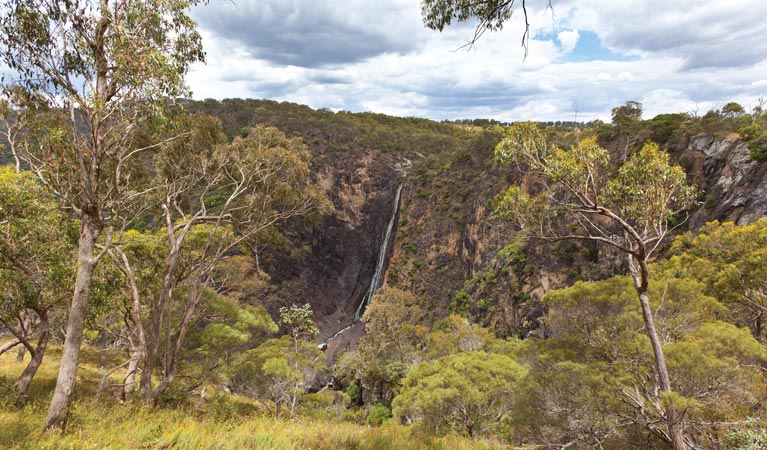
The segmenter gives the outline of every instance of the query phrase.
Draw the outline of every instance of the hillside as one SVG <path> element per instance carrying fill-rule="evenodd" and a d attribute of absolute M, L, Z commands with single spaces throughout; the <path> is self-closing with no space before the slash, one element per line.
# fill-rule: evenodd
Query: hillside
<path fill-rule="evenodd" d="M 455 311 L 493 328 L 499 336 L 524 336 L 538 328 L 543 311 L 540 301 L 545 292 L 581 280 L 597 280 L 626 270 L 609 248 L 568 242 L 545 246 L 535 242 L 513 241 L 514 230 L 504 221 L 493 220 L 491 201 L 511 181 L 521 181 L 520 176 L 494 164 L 493 151 L 501 136 L 492 123 L 473 121 L 481 125 L 440 123 L 429 120 L 314 110 L 300 105 L 261 100 L 233 100 L 190 102 L 190 110 L 214 115 L 221 120 L 230 138 L 257 124 L 276 126 L 289 135 L 302 137 L 314 155 L 314 177 L 332 201 L 336 211 L 310 230 L 295 227 L 286 246 L 265 250 L 261 261 L 272 282 L 263 292 L 253 293 L 275 314 L 279 306 L 309 301 L 318 317 L 321 340 L 346 324 L 367 289 L 397 185 L 404 185 L 394 244 L 388 264 L 386 284 L 414 292 L 424 300 L 433 321 Z M 701 188 L 700 206 L 681 230 L 694 230 L 712 220 L 747 223 L 767 214 L 767 164 L 753 161 L 744 142 L 735 138 L 700 134 L 700 123 L 667 125 L 659 133 L 656 120 L 647 120 L 646 130 L 634 130 L 637 148 L 645 139 L 660 139 L 673 158 L 687 169 L 689 179 Z M 625 149 L 626 133 L 605 138 L 604 145 L 618 156 Z M 724 135 L 721 124 L 707 124 L 717 135 Z M 568 131 L 560 139 L 573 140 L 573 133 Z M 571 130 L 571 123 L 561 129 Z"/>

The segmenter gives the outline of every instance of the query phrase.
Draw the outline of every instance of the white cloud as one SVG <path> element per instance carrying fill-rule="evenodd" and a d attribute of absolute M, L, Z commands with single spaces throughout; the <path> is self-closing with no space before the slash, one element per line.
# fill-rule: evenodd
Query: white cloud
<path fill-rule="evenodd" d="M 574 50 L 580 36 L 579 32 L 576 30 L 566 30 L 568 31 L 563 31 L 558 34 L 557 38 L 560 42 L 563 54 L 569 53 Z"/>
<path fill-rule="evenodd" d="M 767 94 L 767 52 L 763 37 L 754 42 L 755 34 L 764 35 L 765 4 L 749 0 L 735 0 L 731 2 L 683 0 L 672 4 L 658 0 L 594 1 L 557 0 L 554 4 L 554 17 L 543 9 L 529 11 L 536 39 L 531 40 L 527 59 L 519 42 L 524 28 L 520 17 L 514 17 L 500 33 L 486 33 L 471 51 L 457 50 L 472 35 L 472 26 L 463 24 L 438 33 L 422 28 L 418 2 L 410 0 L 385 2 L 351 1 L 268 0 L 250 3 L 239 0 L 233 13 L 221 2 L 194 13 L 200 21 L 208 57 L 208 66 L 196 65 L 187 77 L 196 98 L 256 97 L 298 102 L 315 107 L 429 117 L 434 119 L 484 117 L 506 120 L 572 120 L 577 109 L 579 120 L 610 119 L 610 109 L 628 100 L 643 101 L 647 118 L 658 113 L 721 105 L 732 99 L 748 106 L 759 94 Z M 639 60 L 556 63 L 563 54 L 573 52 L 583 31 L 593 31 L 612 51 L 639 55 Z M 254 38 L 257 26 L 267 30 L 283 28 L 289 38 L 261 33 Z M 374 45 L 352 42 L 371 38 Z M 226 30 L 233 15 L 241 16 Z M 557 36 L 557 43 L 542 36 Z"/>

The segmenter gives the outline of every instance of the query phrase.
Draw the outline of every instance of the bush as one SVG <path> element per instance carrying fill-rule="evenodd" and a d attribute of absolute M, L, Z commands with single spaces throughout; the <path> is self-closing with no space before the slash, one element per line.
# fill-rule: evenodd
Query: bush
<path fill-rule="evenodd" d="M 341 416 L 345 409 L 344 405 L 348 403 L 348 396 L 338 391 L 326 389 L 318 392 L 304 395 L 301 400 L 300 411 L 302 415 L 310 417 L 317 420 L 329 421 Z"/>
<path fill-rule="evenodd" d="M 763 162 L 767 161 L 767 133 L 766 133 L 753 140 L 748 143 L 749 151 L 753 159 L 759 162 Z"/>
<path fill-rule="evenodd" d="M 172 407 L 177 407 L 185 404 L 188 398 L 189 391 L 189 387 L 177 379 L 170 382 L 164 391 L 157 397 L 156 402 L 157 406 Z"/>
<path fill-rule="evenodd" d="M 731 433 L 724 437 L 722 444 L 722 448 L 728 450 L 761 450 L 767 448 L 767 435 L 763 429 L 758 432 L 750 430 L 740 430 Z"/>
<path fill-rule="evenodd" d="M 755 123 L 750 125 L 742 127 L 738 130 L 741 138 L 746 141 L 750 141 L 758 137 L 761 133 L 761 127 Z"/>
<path fill-rule="evenodd" d="M 4 409 L 14 404 L 16 399 L 16 392 L 13 387 L 13 383 L 4 376 L 0 376 L 0 409 Z"/>
<path fill-rule="evenodd" d="M 346 389 L 346 394 L 348 395 L 349 399 L 350 406 L 363 406 L 362 388 L 360 379 L 355 379 Z"/>
<path fill-rule="evenodd" d="M 366 424 L 374 426 L 380 426 L 392 419 L 392 412 L 390 407 L 378 401 L 373 407 L 368 415 L 366 419 Z"/>

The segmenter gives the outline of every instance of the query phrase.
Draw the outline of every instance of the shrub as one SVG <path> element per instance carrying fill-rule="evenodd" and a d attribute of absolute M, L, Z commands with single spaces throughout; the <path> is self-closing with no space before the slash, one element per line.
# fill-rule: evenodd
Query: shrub
<path fill-rule="evenodd" d="M 392 418 L 392 412 L 390 407 L 378 401 L 373 407 L 368 415 L 366 419 L 366 424 L 374 426 L 381 426 Z"/>
<path fill-rule="evenodd" d="M 188 399 L 189 389 L 184 383 L 177 379 L 170 382 L 165 390 L 157 397 L 156 402 L 157 406 L 172 407 L 178 407 L 185 403 Z"/>
<path fill-rule="evenodd" d="M 767 133 L 766 133 L 753 140 L 748 143 L 749 151 L 753 159 L 759 162 L 763 162 L 767 161 Z"/>
<path fill-rule="evenodd" d="M 746 141 L 750 141 L 757 138 L 761 133 L 761 127 L 755 123 L 750 125 L 742 127 L 738 130 L 741 138 Z"/>

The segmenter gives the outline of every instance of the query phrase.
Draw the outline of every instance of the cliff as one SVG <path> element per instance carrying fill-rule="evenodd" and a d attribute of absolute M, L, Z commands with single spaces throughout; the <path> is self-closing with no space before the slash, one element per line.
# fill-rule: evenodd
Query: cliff
<path fill-rule="evenodd" d="M 494 219 L 489 206 L 494 196 L 511 181 L 520 181 L 512 171 L 492 165 L 492 154 L 500 135 L 491 129 L 369 114 L 333 113 L 285 103 L 249 100 L 195 102 L 192 108 L 219 116 L 230 136 L 258 123 L 279 127 L 288 134 L 303 137 L 315 156 L 315 177 L 334 204 L 335 211 L 310 228 L 297 223 L 284 229 L 285 243 L 265 249 L 259 257 L 270 282 L 252 297 L 275 312 L 280 305 L 311 303 L 324 339 L 349 322 L 370 281 L 397 185 L 404 184 L 394 243 L 391 247 L 385 283 L 417 293 L 434 319 L 455 311 L 493 328 L 500 336 L 524 336 L 537 330 L 544 311 L 540 301 L 546 291 L 580 280 L 596 280 L 625 270 L 624 259 L 610 249 L 588 243 L 562 242 L 552 246 L 521 239 L 508 224 Z M 767 163 L 753 162 L 744 143 L 736 139 L 701 135 L 688 137 L 667 148 L 701 188 L 700 208 L 693 212 L 686 226 L 693 230 L 712 219 L 746 222 L 767 214 Z M 359 329 L 349 334 L 348 341 L 359 335 Z M 605 142 L 608 149 L 618 142 Z"/>

